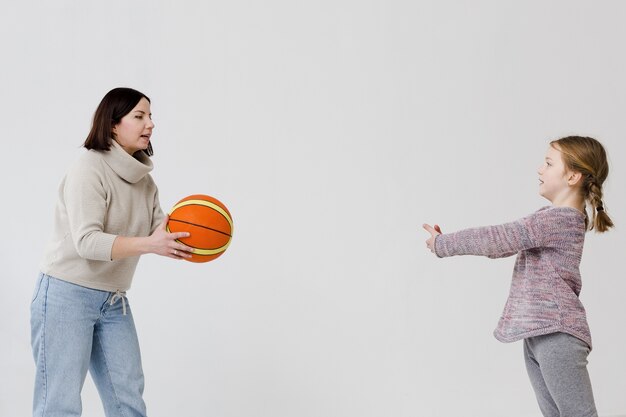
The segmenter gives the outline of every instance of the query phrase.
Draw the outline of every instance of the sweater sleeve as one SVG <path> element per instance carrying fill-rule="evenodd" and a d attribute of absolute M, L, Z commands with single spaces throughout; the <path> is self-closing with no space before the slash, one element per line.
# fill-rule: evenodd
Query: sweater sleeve
<path fill-rule="evenodd" d="M 512 256 L 517 254 L 519 252 L 506 252 L 508 253 L 495 254 L 489 255 L 485 255 L 489 258 L 494 259 L 504 258 Z"/>
<path fill-rule="evenodd" d="M 97 164 L 78 164 L 67 174 L 63 187 L 63 198 L 66 208 L 71 237 L 79 256 L 85 259 L 104 261 L 111 261 L 111 253 L 114 240 L 118 236 L 104 232 L 104 227 L 107 208 L 107 195 L 104 185 L 102 174 L 98 172 Z"/>
<path fill-rule="evenodd" d="M 473 255 L 486 256 L 492 258 L 499 258 L 513 255 L 523 250 L 542 246 L 552 223 L 551 216 L 547 210 L 535 212 L 531 215 L 516 221 L 499 225 L 473 228 L 462 230 L 454 233 L 438 235 L 435 241 L 435 253 L 440 257 L 446 257 L 458 255 Z"/>
<path fill-rule="evenodd" d="M 165 215 L 160 205 L 158 189 L 157 188 L 154 198 L 152 218 L 152 222 L 150 230 L 151 235 L 158 227 L 164 219 Z"/>

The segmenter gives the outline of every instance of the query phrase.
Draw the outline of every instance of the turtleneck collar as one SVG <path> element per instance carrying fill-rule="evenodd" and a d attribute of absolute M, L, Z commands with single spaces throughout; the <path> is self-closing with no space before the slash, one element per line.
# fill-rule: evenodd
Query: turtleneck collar
<path fill-rule="evenodd" d="M 111 146 L 110 150 L 101 152 L 104 160 L 110 168 L 118 174 L 121 178 L 130 183 L 136 183 L 153 170 L 153 164 L 150 158 L 142 151 L 137 151 L 133 157 L 125 151 L 115 140 L 111 140 Z"/>

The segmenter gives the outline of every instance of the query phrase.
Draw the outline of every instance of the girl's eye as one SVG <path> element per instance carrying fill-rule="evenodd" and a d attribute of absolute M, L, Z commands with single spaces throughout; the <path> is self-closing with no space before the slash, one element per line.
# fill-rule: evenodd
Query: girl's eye
<path fill-rule="evenodd" d="M 138 115 L 136 116 L 135 117 L 135 118 L 140 119 L 142 119 L 142 116 Z"/>

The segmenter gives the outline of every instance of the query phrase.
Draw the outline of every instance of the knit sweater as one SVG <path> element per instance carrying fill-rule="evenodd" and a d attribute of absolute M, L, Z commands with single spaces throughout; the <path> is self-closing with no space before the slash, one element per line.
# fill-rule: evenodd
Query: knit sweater
<path fill-rule="evenodd" d="M 165 217 L 159 204 L 157 187 L 149 174 L 153 167 L 152 160 L 141 151 L 131 156 L 115 141 L 113 141 L 110 151 L 88 151 L 72 166 L 62 181 L 58 193 L 52 238 L 46 249 L 41 269 L 47 275 L 86 287 L 106 291 L 129 290 L 139 256 L 111 261 L 113 243 L 117 236 L 149 236 Z"/>
<path fill-rule="evenodd" d="M 440 257 L 459 255 L 480 255 L 496 258 L 517 254 L 509 296 L 494 334 L 497 339 L 503 342 L 511 342 L 530 337 L 559 332 L 568 333 L 584 341 L 591 347 L 592 341 L 584 307 L 579 298 L 582 285 L 579 269 L 586 230 L 584 213 L 569 207 L 545 207 L 528 216 L 513 222 L 500 225 L 467 229 L 454 233 L 437 235 L 435 242 L 435 253 Z"/>

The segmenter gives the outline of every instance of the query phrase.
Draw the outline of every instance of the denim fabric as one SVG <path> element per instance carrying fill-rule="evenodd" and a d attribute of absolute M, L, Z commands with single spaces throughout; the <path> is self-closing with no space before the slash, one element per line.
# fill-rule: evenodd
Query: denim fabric
<path fill-rule="evenodd" d="M 82 411 L 81 392 L 88 369 L 99 392 L 107 417 L 146 417 L 146 409 L 143 397 L 144 380 L 137 336 L 130 305 L 114 293 L 86 288 L 40 273 L 31 304 L 31 341 L 36 368 L 33 410 L 33 417 L 71 417 L 80 416 Z M 127 314 L 122 314 L 125 306 Z"/>

